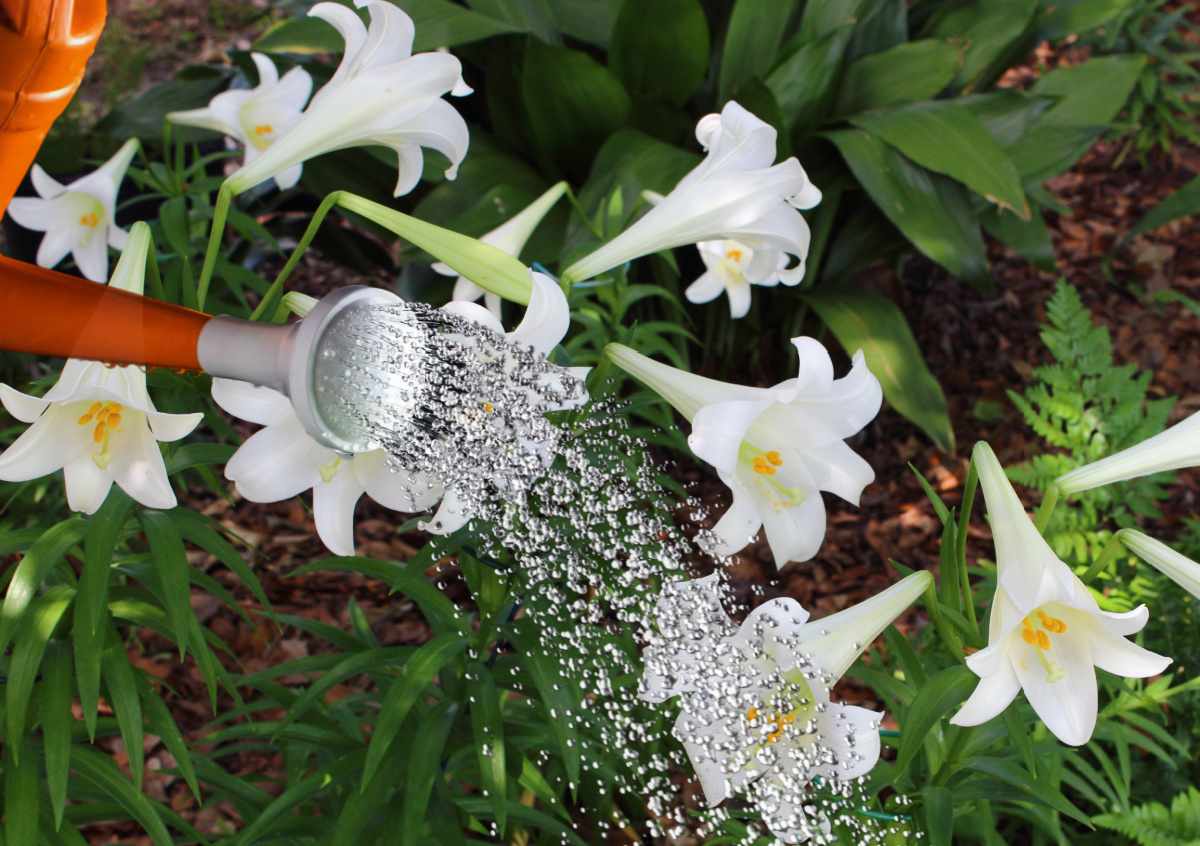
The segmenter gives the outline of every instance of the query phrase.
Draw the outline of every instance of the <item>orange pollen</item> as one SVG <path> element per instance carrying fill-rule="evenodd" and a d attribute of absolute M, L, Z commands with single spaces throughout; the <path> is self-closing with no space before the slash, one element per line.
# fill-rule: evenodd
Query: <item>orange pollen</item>
<path fill-rule="evenodd" d="M 747 710 L 746 715 L 746 721 L 753 721 L 757 719 L 759 715 L 759 711 L 757 707 L 752 707 Z"/>
<path fill-rule="evenodd" d="M 94 212 L 89 212 L 82 216 L 79 221 L 82 225 L 93 228 L 99 224 L 99 216 Z"/>
<path fill-rule="evenodd" d="M 76 420 L 79 425 L 90 425 L 94 423 L 92 434 L 92 442 L 101 445 L 101 454 L 107 452 L 109 436 L 120 426 L 122 419 L 123 406 L 119 403 L 109 401 L 103 402 L 98 401 L 92 403 L 86 412 Z"/>
<path fill-rule="evenodd" d="M 1037 610 L 1034 615 L 1038 619 L 1035 624 L 1029 616 L 1024 620 L 1022 626 L 1022 639 L 1027 643 L 1034 646 L 1043 651 L 1049 650 L 1052 643 L 1049 634 L 1064 634 L 1067 630 L 1067 625 L 1063 620 L 1050 616 L 1041 610 Z"/>
<path fill-rule="evenodd" d="M 763 475 L 774 475 L 776 472 L 776 467 L 761 455 L 754 459 L 752 466 L 754 472 Z"/>
<path fill-rule="evenodd" d="M 780 466 L 783 464 L 783 460 L 779 452 L 773 450 L 766 453 L 765 456 L 767 460 L 771 465 Z"/>
<path fill-rule="evenodd" d="M 483 410 L 486 414 L 490 414 L 494 412 L 494 405 L 489 402 L 485 402 L 481 405 Z"/>
<path fill-rule="evenodd" d="M 95 427 L 93 431 L 93 441 L 96 443 L 101 443 L 106 435 L 106 426 L 104 422 L 99 422 Z"/>
<path fill-rule="evenodd" d="M 742 250 L 735 248 L 731 248 L 726 251 L 726 256 L 728 259 L 736 262 L 741 260 L 744 254 Z"/>
<path fill-rule="evenodd" d="M 80 425 L 84 425 L 90 422 L 94 417 L 102 408 L 102 403 L 97 401 L 92 403 L 88 410 L 85 414 L 78 418 L 77 423 Z"/>
<path fill-rule="evenodd" d="M 273 132 L 273 126 L 270 124 L 261 124 L 254 127 L 254 132 L 260 136 L 269 134 Z"/>

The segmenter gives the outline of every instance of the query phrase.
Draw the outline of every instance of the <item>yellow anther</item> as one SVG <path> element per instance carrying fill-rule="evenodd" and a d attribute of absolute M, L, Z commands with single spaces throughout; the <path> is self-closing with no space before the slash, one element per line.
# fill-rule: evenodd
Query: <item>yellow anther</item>
<path fill-rule="evenodd" d="M 82 225 L 93 228 L 97 226 L 100 220 L 98 215 L 94 212 L 89 212 L 79 218 L 79 221 Z"/>
<path fill-rule="evenodd" d="M 1032 645 L 1037 643 L 1037 633 L 1030 627 L 1026 624 L 1022 631 L 1022 637 L 1025 642 Z"/>
<path fill-rule="evenodd" d="M 260 136 L 269 134 L 273 132 L 273 126 L 270 124 L 259 124 L 254 127 L 254 132 Z"/>
<path fill-rule="evenodd" d="M 776 467 L 771 464 L 767 459 L 760 455 L 754 459 L 752 466 L 754 471 L 759 474 L 766 475 L 774 475 L 776 472 Z"/>
<path fill-rule="evenodd" d="M 103 405 L 98 401 L 92 403 L 85 414 L 79 417 L 77 421 L 79 425 L 84 425 L 90 422 L 98 412 L 102 409 Z"/>
<path fill-rule="evenodd" d="M 748 709 L 745 716 L 746 720 L 751 722 L 757 719 L 759 715 L 759 709 L 753 706 Z"/>
<path fill-rule="evenodd" d="M 779 452 L 772 450 L 765 453 L 765 457 L 770 464 L 777 466 L 781 466 L 783 463 L 783 459 Z"/>
<path fill-rule="evenodd" d="M 1044 630 L 1038 630 L 1036 634 L 1037 645 L 1039 649 L 1044 651 L 1049 649 L 1051 644 L 1049 637 Z"/>
<path fill-rule="evenodd" d="M 105 423 L 100 421 L 95 427 L 93 431 L 93 441 L 96 443 L 101 443 L 105 438 L 107 433 Z"/>
<path fill-rule="evenodd" d="M 490 402 L 485 401 L 482 405 L 483 412 L 487 414 L 492 414 L 494 411 L 494 405 Z"/>
<path fill-rule="evenodd" d="M 735 248 L 731 248 L 726 251 L 726 256 L 729 260 L 737 262 L 741 260 L 744 254 L 742 250 Z"/>

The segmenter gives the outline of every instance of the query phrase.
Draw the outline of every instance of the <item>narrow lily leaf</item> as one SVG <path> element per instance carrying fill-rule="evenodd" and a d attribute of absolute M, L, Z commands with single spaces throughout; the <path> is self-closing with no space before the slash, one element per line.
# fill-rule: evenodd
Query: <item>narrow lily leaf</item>
<path fill-rule="evenodd" d="M 406 764 L 406 781 L 402 806 L 403 810 L 400 846 L 419 846 L 426 841 L 421 838 L 425 823 L 426 810 L 436 780 L 444 777 L 441 773 L 444 746 L 459 709 L 457 704 L 442 704 L 435 707 L 426 713 L 418 723 Z"/>
<path fill-rule="evenodd" d="M 66 552 L 83 538 L 88 522 L 76 516 L 47 529 L 26 553 L 18 565 L 9 584 L 0 613 L 0 654 L 5 651 L 17 627 L 46 575 L 62 559 Z"/>
<path fill-rule="evenodd" d="M 840 83 L 836 109 L 838 114 L 849 114 L 911 102 L 932 99 L 951 83 L 962 63 L 962 47 L 948 40 L 924 39 L 898 45 L 890 49 L 862 57 L 848 67 Z"/>
<path fill-rule="evenodd" d="M 179 770 L 197 802 L 201 801 L 200 789 L 192 757 L 186 742 L 168 708 L 161 698 L 144 679 L 138 679 L 139 691 L 146 710 L 147 723 L 150 730 L 161 738 L 168 751 L 176 761 Z"/>
<path fill-rule="evenodd" d="M 854 115 L 851 122 L 879 137 L 925 168 L 955 178 L 994 204 L 1013 211 L 1023 219 L 1028 219 L 1030 213 L 1017 169 L 970 109 L 955 101 L 927 101 Z"/>
<path fill-rule="evenodd" d="M 493 801 L 494 817 L 499 834 L 503 838 L 506 826 L 508 795 L 504 727 L 501 711 L 501 694 L 489 669 L 481 663 L 473 663 L 468 670 L 470 697 L 470 713 L 480 771 L 484 788 Z"/>
<path fill-rule="evenodd" d="M 211 519 L 199 513 L 183 508 L 179 508 L 167 513 L 184 539 L 211 554 L 234 573 L 239 579 L 252 593 L 257 601 L 267 610 L 271 610 L 271 604 L 257 576 L 242 556 L 231 543 L 216 530 Z"/>
<path fill-rule="evenodd" d="M 284 726 L 288 725 L 295 721 L 307 711 L 322 701 L 325 694 L 343 680 L 360 674 L 381 671 L 392 665 L 403 662 L 410 655 L 411 647 L 386 647 L 367 650 L 345 657 L 330 669 L 317 681 L 305 689 L 289 709 Z"/>
<path fill-rule="evenodd" d="M 47 787 L 55 829 L 61 829 L 67 795 L 72 737 L 72 663 L 70 649 L 63 643 L 54 643 L 49 646 L 42 665 L 42 710 L 39 716 L 42 725 Z"/>
<path fill-rule="evenodd" d="M 1200 177 L 1197 177 L 1175 191 L 1151 209 L 1123 236 L 1121 240 L 1127 240 L 1157 229 L 1176 219 L 1200 215 Z"/>
<path fill-rule="evenodd" d="M 985 245 L 966 191 L 958 183 L 919 167 L 878 138 L 860 129 L 829 133 L 827 137 L 835 143 L 856 177 L 879 208 L 916 248 L 960 278 L 979 283 L 986 280 L 988 271 Z"/>
<path fill-rule="evenodd" d="M 141 522 L 146 534 L 154 561 L 154 569 L 160 582 L 164 604 L 181 660 L 185 657 L 190 623 L 193 614 L 190 602 L 190 583 L 188 575 L 189 567 L 182 538 L 168 515 L 163 512 L 147 510 L 142 513 Z"/>
<path fill-rule="evenodd" d="M 582 762 L 581 755 L 581 742 L 576 727 L 578 700 L 573 698 L 569 692 L 573 688 L 559 673 L 555 662 L 543 653 L 536 633 L 525 620 L 525 625 L 517 625 L 517 638 L 521 649 L 519 659 L 521 664 L 532 679 L 543 707 L 549 712 L 553 711 L 556 716 L 549 719 L 550 727 L 556 740 L 567 774 L 570 789 L 574 792 L 579 788 Z"/>
<path fill-rule="evenodd" d="M 941 786 L 930 785 L 922 789 L 921 794 L 929 846 L 951 846 L 953 840 L 954 818 L 954 797 L 949 789 Z"/>
<path fill-rule="evenodd" d="M 109 700 L 114 711 L 128 758 L 131 773 L 137 789 L 141 789 L 144 767 L 143 728 L 143 715 L 133 667 L 130 663 L 117 633 L 113 629 L 109 644 L 102 657 L 102 669 Z"/>
<path fill-rule="evenodd" d="M 777 59 L 790 20 L 798 7 L 798 0 L 737 0 L 733 7 L 724 41 L 718 80 L 718 100 L 722 103 L 736 96 L 740 87 L 752 79 L 764 78 Z"/>
<path fill-rule="evenodd" d="M 699 0 L 656 0 L 651 5 L 635 0 L 623 0 L 613 32 L 609 56 L 610 64 L 631 94 L 682 106 L 703 82 L 708 68 L 710 38 L 707 19 Z"/>
<path fill-rule="evenodd" d="M 73 598 L 74 590 L 65 586 L 56 586 L 48 591 L 32 605 L 17 636 L 9 665 L 5 689 L 7 734 L 5 740 L 10 746 L 15 760 L 25 734 L 26 720 L 35 682 L 50 638 Z"/>
<path fill-rule="evenodd" d="M 570 824 L 566 824 L 543 812 L 520 803 L 509 801 L 507 804 L 509 816 L 522 824 L 533 827 L 554 836 L 556 842 L 569 843 L 573 846 L 589 846 L 578 835 Z M 455 799 L 456 804 L 465 811 L 474 815 L 487 817 L 492 812 L 490 799 L 468 798 Z"/>
<path fill-rule="evenodd" d="M 827 293 L 806 294 L 804 299 L 818 313 L 849 355 L 862 348 L 869 368 L 880 382 L 886 399 L 898 412 L 917 425 L 944 451 L 953 452 L 955 441 L 944 394 L 926 364 L 904 316 L 892 301 L 874 293 L 832 290 Z"/>
<path fill-rule="evenodd" d="M 919 691 L 907 713 L 902 728 L 902 738 L 896 761 L 896 772 L 904 773 L 923 746 L 928 732 L 950 711 L 962 703 L 978 682 L 978 677 L 964 666 L 956 665 L 943 670 L 928 679 L 926 683 Z"/>
<path fill-rule="evenodd" d="M 20 741 L 22 755 L 18 753 L 18 744 L 9 737 L 5 744 L 6 754 L 4 764 L 4 808 L 5 812 L 4 839 L 7 844 L 38 844 L 40 789 L 39 768 L 31 741 L 27 738 Z M 17 764 L 18 757 L 23 758 L 24 764 Z"/>
<path fill-rule="evenodd" d="M 87 746 L 79 745 L 73 750 L 72 765 L 77 774 L 102 794 L 120 805 L 136 820 L 149 836 L 155 846 L 173 846 L 173 841 L 155 805 L 130 783 L 128 779 L 117 769 L 108 756 Z"/>
<path fill-rule="evenodd" d="M 363 768 L 361 787 L 364 791 L 382 762 L 410 712 L 442 667 L 466 648 L 468 641 L 456 634 L 444 634 L 423 645 L 407 661 L 400 676 L 391 684 L 384 698 L 378 721 L 374 727 Z"/>
<path fill-rule="evenodd" d="M 416 219 L 388 207 L 351 194 L 341 194 L 336 202 L 340 207 L 363 216 L 416 245 L 484 289 L 516 303 L 527 305 L 532 284 L 529 270 L 517 259 L 496 248 L 464 235 Z"/>

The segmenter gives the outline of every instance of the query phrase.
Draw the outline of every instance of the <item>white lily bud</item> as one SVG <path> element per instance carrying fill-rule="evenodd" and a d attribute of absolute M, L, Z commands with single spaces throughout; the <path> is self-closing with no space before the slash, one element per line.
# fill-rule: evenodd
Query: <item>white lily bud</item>
<path fill-rule="evenodd" d="M 1123 529 L 1116 534 L 1125 548 L 1162 573 L 1195 597 L 1200 598 L 1200 564 L 1175 551 L 1165 544 L 1138 531 L 1130 529 Z"/>
<path fill-rule="evenodd" d="M 1055 482 L 1063 494 L 1073 494 L 1109 484 L 1161 472 L 1200 465 L 1200 411 L 1179 422 L 1160 433 L 1124 450 L 1066 473 Z"/>

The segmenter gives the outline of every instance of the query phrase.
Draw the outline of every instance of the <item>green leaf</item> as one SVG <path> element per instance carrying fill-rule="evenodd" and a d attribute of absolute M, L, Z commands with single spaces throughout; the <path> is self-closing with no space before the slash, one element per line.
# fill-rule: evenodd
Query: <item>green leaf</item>
<path fill-rule="evenodd" d="M 843 26 L 817 39 L 803 44 L 775 67 L 766 78 L 765 83 L 777 102 L 786 128 L 790 131 L 793 127 L 805 134 L 814 131 L 827 115 L 832 101 L 833 86 L 838 76 L 843 54 L 853 30 L 851 26 Z"/>
<path fill-rule="evenodd" d="M 153 86 L 141 94 L 122 101 L 93 127 L 92 134 L 109 136 L 115 140 L 122 141 L 131 138 L 159 138 L 168 112 L 205 107 L 214 95 L 226 86 L 231 74 L 229 70 L 206 66 L 201 68 L 186 68 L 187 78 L 176 78 Z M 174 126 L 173 137 L 185 140 L 208 135 L 207 131 Z"/>
<path fill-rule="evenodd" d="M 829 291 L 804 295 L 805 302 L 812 306 L 848 353 L 863 349 L 868 367 L 881 383 L 885 397 L 898 412 L 918 426 L 945 452 L 953 452 L 955 439 L 944 394 L 928 368 L 903 314 L 892 301 L 879 295 L 866 292 Z"/>
<path fill-rule="evenodd" d="M 141 513 L 141 522 L 146 534 L 154 561 L 154 569 L 161 587 L 165 609 L 172 629 L 174 641 L 180 652 L 180 660 L 185 656 L 189 628 L 193 615 L 190 599 L 189 567 L 183 542 L 178 530 L 166 512 L 148 510 Z"/>
<path fill-rule="evenodd" d="M 1047 4 L 1036 20 L 1037 40 L 1057 41 L 1071 35 L 1081 35 L 1109 23 L 1136 4 L 1138 0 L 1055 0 L 1055 3 Z"/>
<path fill-rule="evenodd" d="M 26 720 L 34 686 L 49 640 L 71 601 L 75 590 L 65 586 L 57 586 L 48 591 L 33 604 L 16 638 L 5 687 L 7 742 L 12 744 L 14 759 L 25 734 Z"/>
<path fill-rule="evenodd" d="M 864 0 L 809 0 L 805 3 L 798 40 L 809 41 L 824 37 L 837 29 L 850 24 L 856 24 L 865 17 L 871 15 L 874 9 L 863 12 Z M 878 6 L 876 2 L 869 6 Z"/>
<path fill-rule="evenodd" d="M 982 284 L 988 273 L 985 245 L 967 193 L 959 184 L 917 166 L 881 140 L 862 130 L 846 130 L 829 134 L 856 177 L 880 209 L 916 248 L 960 278 Z"/>
<path fill-rule="evenodd" d="M 982 215 L 982 222 L 985 230 L 998 240 L 1011 248 L 1028 261 L 1038 267 L 1052 272 L 1056 266 L 1056 258 L 1049 230 L 1039 210 L 1033 208 L 1029 220 L 1023 220 L 1013 213 L 999 208 L 990 208 Z"/>
<path fill-rule="evenodd" d="M 73 719 L 72 710 L 72 662 L 70 649 L 63 643 L 51 643 L 42 664 L 43 682 L 42 710 L 39 716 L 42 726 L 47 788 L 55 827 L 61 828 L 66 801 L 70 764 Z"/>
<path fill-rule="evenodd" d="M 924 39 L 898 45 L 888 50 L 864 56 L 851 64 L 843 75 L 838 93 L 836 110 L 838 114 L 848 114 L 915 101 L 932 99 L 949 85 L 962 65 L 962 47 L 948 40 Z"/>
<path fill-rule="evenodd" d="M 502 838 L 506 829 L 508 796 L 504 726 L 501 710 L 501 696 L 490 671 L 484 664 L 475 662 L 468 669 L 468 684 L 471 721 L 483 788 L 492 799 L 494 818 L 499 833 Z"/>
<path fill-rule="evenodd" d="M 206 443 L 185 443 L 174 448 L 164 462 L 169 476 L 183 471 L 196 467 L 225 464 L 233 454 L 235 447 L 228 444 Z"/>
<path fill-rule="evenodd" d="M 469 642 L 458 634 L 443 634 L 423 645 L 408 659 L 400 675 L 389 687 L 382 704 L 378 721 L 374 727 L 363 768 L 361 787 L 364 791 L 386 755 L 414 704 L 423 696 L 436 675 L 448 662 L 464 650 Z"/>
<path fill-rule="evenodd" d="M 560 44 L 561 40 L 558 31 L 554 7 L 558 0 L 468 0 L 468 5 L 477 11 L 495 19 L 505 21 L 520 31 L 527 32 L 544 42 L 550 44 Z"/>
<path fill-rule="evenodd" d="M 543 653 L 537 631 L 527 620 L 521 620 L 516 629 L 516 635 L 520 648 L 519 661 L 531 677 L 542 705 L 548 713 L 552 711 L 557 715 L 548 719 L 567 773 L 570 788 L 573 792 L 579 788 L 582 761 L 581 756 L 581 743 L 576 726 L 578 718 L 579 700 L 571 695 L 572 686 L 559 672 L 556 663 Z"/>
<path fill-rule="evenodd" d="M 902 722 L 902 737 L 896 761 L 896 772 L 901 773 L 905 772 L 923 746 L 928 732 L 951 710 L 962 703 L 978 683 L 978 677 L 964 666 L 956 665 L 947 668 L 930 677 L 918 693 Z"/>
<path fill-rule="evenodd" d="M 631 110 L 631 101 L 619 79 L 587 54 L 570 48 L 550 46 L 531 39 L 526 46 L 521 77 L 521 95 L 528 122 L 528 129 L 539 157 L 552 166 L 571 172 L 582 172 L 609 135 L 625 124 Z"/>
<path fill-rule="evenodd" d="M 102 672 L 110 703 L 116 717 L 129 761 L 130 770 L 137 788 L 141 790 L 144 762 L 142 710 L 133 667 L 116 632 L 112 630 L 109 644 L 102 657 Z"/>
<path fill-rule="evenodd" d="M 138 679 L 139 691 L 146 710 L 147 724 L 151 731 L 160 737 L 170 754 L 175 758 L 179 771 L 197 801 L 201 801 L 200 789 L 190 750 L 166 704 L 144 679 Z"/>
<path fill-rule="evenodd" d="M 707 20 L 699 0 L 657 0 L 649 4 L 636 0 L 624 0 L 613 31 L 609 55 L 610 66 L 632 95 L 682 106 L 703 83 L 708 67 L 710 48 L 710 38 Z"/>
<path fill-rule="evenodd" d="M 608 47 L 610 35 L 614 30 L 619 8 L 617 2 L 589 0 L 553 0 L 553 13 L 557 27 L 562 33 L 595 46 Z"/>
<path fill-rule="evenodd" d="M 1007 60 L 1022 50 L 1034 16 L 1039 6 L 1039 0 L 1009 0 L 1004 3 L 996 3 L 989 0 L 975 0 L 961 4 L 945 4 L 932 20 L 925 35 L 947 39 L 957 39 L 964 47 L 963 64 L 955 85 L 967 93 L 987 85 L 1007 64 Z"/>
<path fill-rule="evenodd" d="M 1175 191 L 1164 199 L 1143 216 L 1122 238 L 1130 239 L 1154 230 L 1176 219 L 1200 215 L 1200 177 L 1197 177 Z"/>
<path fill-rule="evenodd" d="M 509 816 L 525 825 L 534 827 L 547 834 L 553 834 L 555 839 L 551 842 L 569 843 L 573 846 L 589 846 L 586 842 L 580 838 L 573 828 L 538 810 L 516 802 L 506 801 Z M 486 817 L 491 813 L 491 803 L 489 799 L 468 798 L 459 798 L 454 801 L 459 807 L 471 814 Z"/>
<path fill-rule="evenodd" d="M 177 508 L 167 513 L 184 539 L 212 555 L 233 572 L 243 584 L 247 586 L 257 601 L 266 609 L 271 610 L 271 604 L 257 576 L 237 550 L 217 531 L 211 518 L 186 508 Z"/>
<path fill-rule="evenodd" d="M 406 781 L 402 804 L 401 846 L 420 844 L 424 828 L 424 820 L 435 781 L 441 778 L 443 751 L 458 710 L 457 704 L 443 704 L 435 707 L 424 715 L 417 726 L 409 754 L 406 760 Z"/>
<path fill-rule="evenodd" d="M 954 804 L 953 795 L 949 789 L 939 786 L 930 785 L 923 788 L 921 792 L 926 829 L 930 846 L 952 846 L 954 825 Z"/>
<path fill-rule="evenodd" d="M 1105 126 L 1113 120 L 1124 106 L 1146 63 L 1145 55 L 1115 55 L 1094 58 L 1080 64 L 1053 70 L 1041 76 L 1030 90 L 1033 95 L 1061 98 L 1044 116 L 1043 122 L 1050 125 L 1067 126 Z"/>
<path fill-rule="evenodd" d="M 92 785 L 102 795 L 122 806 L 141 826 L 156 846 L 173 846 L 173 841 L 154 804 L 134 788 L 106 755 L 87 746 L 80 745 L 73 749 L 72 766 L 81 778 Z"/>
<path fill-rule="evenodd" d="M 763 79 L 776 61 L 790 20 L 798 5 L 797 0 L 736 0 L 725 36 L 718 79 L 718 100 L 723 103 L 737 94 L 742 85 L 755 78 Z"/>
<path fill-rule="evenodd" d="M 978 756 L 963 763 L 965 768 L 990 775 L 1023 791 L 1030 800 L 1044 804 L 1090 827 L 1091 823 L 1090 818 L 1075 806 L 1057 789 L 1043 781 L 1035 780 L 1026 770 L 1013 760 Z"/>
<path fill-rule="evenodd" d="M 12 846 L 19 844 L 36 844 L 40 842 L 39 837 L 40 774 L 31 741 L 27 738 L 20 742 L 23 764 L 18 765 L 18 743 L 7 737 L 5 746 L 6 754 L 4 764 L 4 806 L 5 812 L 4 841 Z"/>
<path fill-rule="evenodd" d="M 34 596 L 50 569 L 60 562 L 67 551 L 82 539 L 87 528 L 87 522 L 80 517 L 72 517 L 51 527 L 31 546 L 17 566 L 8 587 L 3 604 L 0 608 L 0 654 L 5 651 Z"/>
<path fill-rule="evenodd" d="M 1016 168 L 972 111 L 962 104 L 951 101 L 927 101 L 857 115 L 850 118 L 851 123 L 869 131 L 901 151 L 906 156 L 925 168 L 954 178 L 995 204 L 1013 211 L 1026 220 L 1030 213 Z"/>

